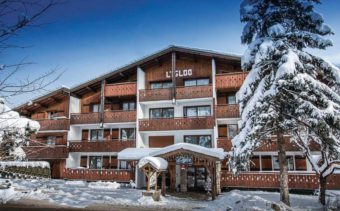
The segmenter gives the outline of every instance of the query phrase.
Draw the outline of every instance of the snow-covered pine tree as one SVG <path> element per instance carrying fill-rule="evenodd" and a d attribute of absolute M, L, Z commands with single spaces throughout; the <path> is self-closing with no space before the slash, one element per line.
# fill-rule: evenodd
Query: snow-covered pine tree
<path fill-rule="evenodd" d="M 232 140 L 233 150 L 230 161 L 230 166 L 234 172 L 248 167 L 253 151 L 265 141 L 273 138 L 277 140 L 279 162 L 280 166 L 280 185 L 281 201 L 289 205 L 288 179 L 284 140 L 282 135 L 289 134 L 293 131 L 300 131 L 301 126 L 312 129 L 323 145 L 327 146 L 329 150 L 335 152 L 336 148 L 340 144 L 338 134 L 340 122 L 339 118 L 340 101 L 339 90 L 340 82 L 339 69 L 322 59 L 310 54 L 305 50 L 309 48 L 324 49 L 333 43 L 324 36 L 333 34 L 329 26 L 325 24 L 321 15 L 314 11 L 314 6 L 320 0 L 244 0 L 241 4 L 241 22 L 245 22 L 242 37 L 242 43 L 249 45 L 242 58 L 242 70 L 250 71 L 243 85 L 237 94 L 241 112 L 241 124 L 240 133 Z"/>

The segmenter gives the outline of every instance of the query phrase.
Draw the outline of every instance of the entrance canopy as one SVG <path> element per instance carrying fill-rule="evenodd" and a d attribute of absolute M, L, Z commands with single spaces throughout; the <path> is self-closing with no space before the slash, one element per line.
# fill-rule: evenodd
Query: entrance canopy
<path fill-rule="evenodd" d="M 174 153 L 177 154 L 177 153 L 186 152 L 190 154 L 194 154 L 201 155 L 204 157 L 211 158 L 211 160 L 224 160 L 226 155 L 222 148 L 208 148 L 193 144 L 185 143 L 178 143 L 162 148 L 129 148 L 125 149 L 118 153 L 118 160 L 139 160 L 144 157 L 148 156 L 159 157 L 166 157 Z"/>

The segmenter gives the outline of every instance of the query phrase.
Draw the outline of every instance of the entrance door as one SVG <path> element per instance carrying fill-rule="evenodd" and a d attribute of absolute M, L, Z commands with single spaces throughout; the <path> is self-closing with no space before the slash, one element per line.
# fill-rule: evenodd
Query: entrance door
<path fill-rule="evenodd" d="M 204 191 L 204 187 L 207 176 L 207 172 L 205 168 L 206 167 L 198 166 L 191 166 L 193 167 L 188 167 L 187 174 L 187 178 L 188 190 L 197 191 Z"/>

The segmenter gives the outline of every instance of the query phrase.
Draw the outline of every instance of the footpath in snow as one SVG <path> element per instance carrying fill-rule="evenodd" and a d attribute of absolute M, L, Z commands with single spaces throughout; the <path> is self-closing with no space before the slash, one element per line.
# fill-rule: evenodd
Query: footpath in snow
<path fill-rule="evenodd" d="M 82 181 L 49 180 L 45 179 L 39 180 L 24 180 L 15 179 L 7 181 L 12 184 L 9 189 L 0 189 L 0 201 L 2 204 L 10 202 L 14 203 L 21 200 L 32 200 L 43 203 L 48 203 L 52 206 L 59 206 L 79 208 L 93 207 L 106 209 L 111 206 L 120 207 L 129 207 L 129 206 L 154 209 L 165 209 L 190 210 L 194 209 L 207 210 L 271 210 L 271 204 L 275 203 L 279 201 L 279 193 L 274 192 L 254 191 L 245 191 L 235 190 L 223 193 L 214 201 L 201 201 L 192 199 L 170 196 L 162 197 L 161 202 L 154 202 L 151 198 L 142 196 L 142 190 L 133 189 L 124 184 L 120 184 L 113 182 L 97 182 L 89 183 Z M 317 196 L 291 194 L 291 201 L 293 210 L 321 210 L 324 208 L 318 202 Z M 333 193 L 332 201 L 336 200 L 340 201 L 340 193 Z M 6 183 L 6 179 L 0 179 L 0 184 Z"/>

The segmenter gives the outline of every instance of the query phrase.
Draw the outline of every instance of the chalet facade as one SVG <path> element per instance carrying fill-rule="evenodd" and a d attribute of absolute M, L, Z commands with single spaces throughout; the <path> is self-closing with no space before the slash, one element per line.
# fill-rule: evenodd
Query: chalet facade
<path fill-rule="evenodd" d="M 162 150 L 178 143 L 189 143 L 213 150 L 231 152 L 231 139 L 238 133 L 240 117 L 239 107 L 236 103 L 236 94 L 248 74 L 240 69 L 240 57 L 208 51 L 172 46 L 166 49 L 144 58 L 112 72 L 72 88 L 62 88 L 16 108 L 20 114 L 41 122 L 41 129 L 32 139 L 25 149 L 29 160 L 45 160 L 50 162 L 52 169 L 52 177 L 57 178 L 93 180 L 107 180 L 123 182 L 135 180 L 140 188 L 145 186 L 145 180 L 136 167 L 138 160 L 145 156 L 155 154 L 168 160 L 167 185 L 171 190 L 181 185 L 181 190 L 202 189 L 209 174 L 216 183 L 216 194 L 220 188 L 240 187 L 245 188 L 279 188 L 279 166 L 275 139 L 269 140 L 255 151 L 249 171 L 240 173 L 236 178 L 229 170 L 225 160 L 220 160 L 188 150 L 179 150 L 169 153 L 161 154 Z M 290 189 L 318 189 L 318 180 L 309 163 L 297 146 L 289 142 L 289 135 L 286 136 Z M 332 175 L 328 180 L 328 188 L 340 188 L 338 175 Z M 320 154 L 317 144 L 313 152 L 316 157 Z M 179 163 L 184 157 L 187 163 Z M 184 180 L 187 187 L 182 186 Z"/>

